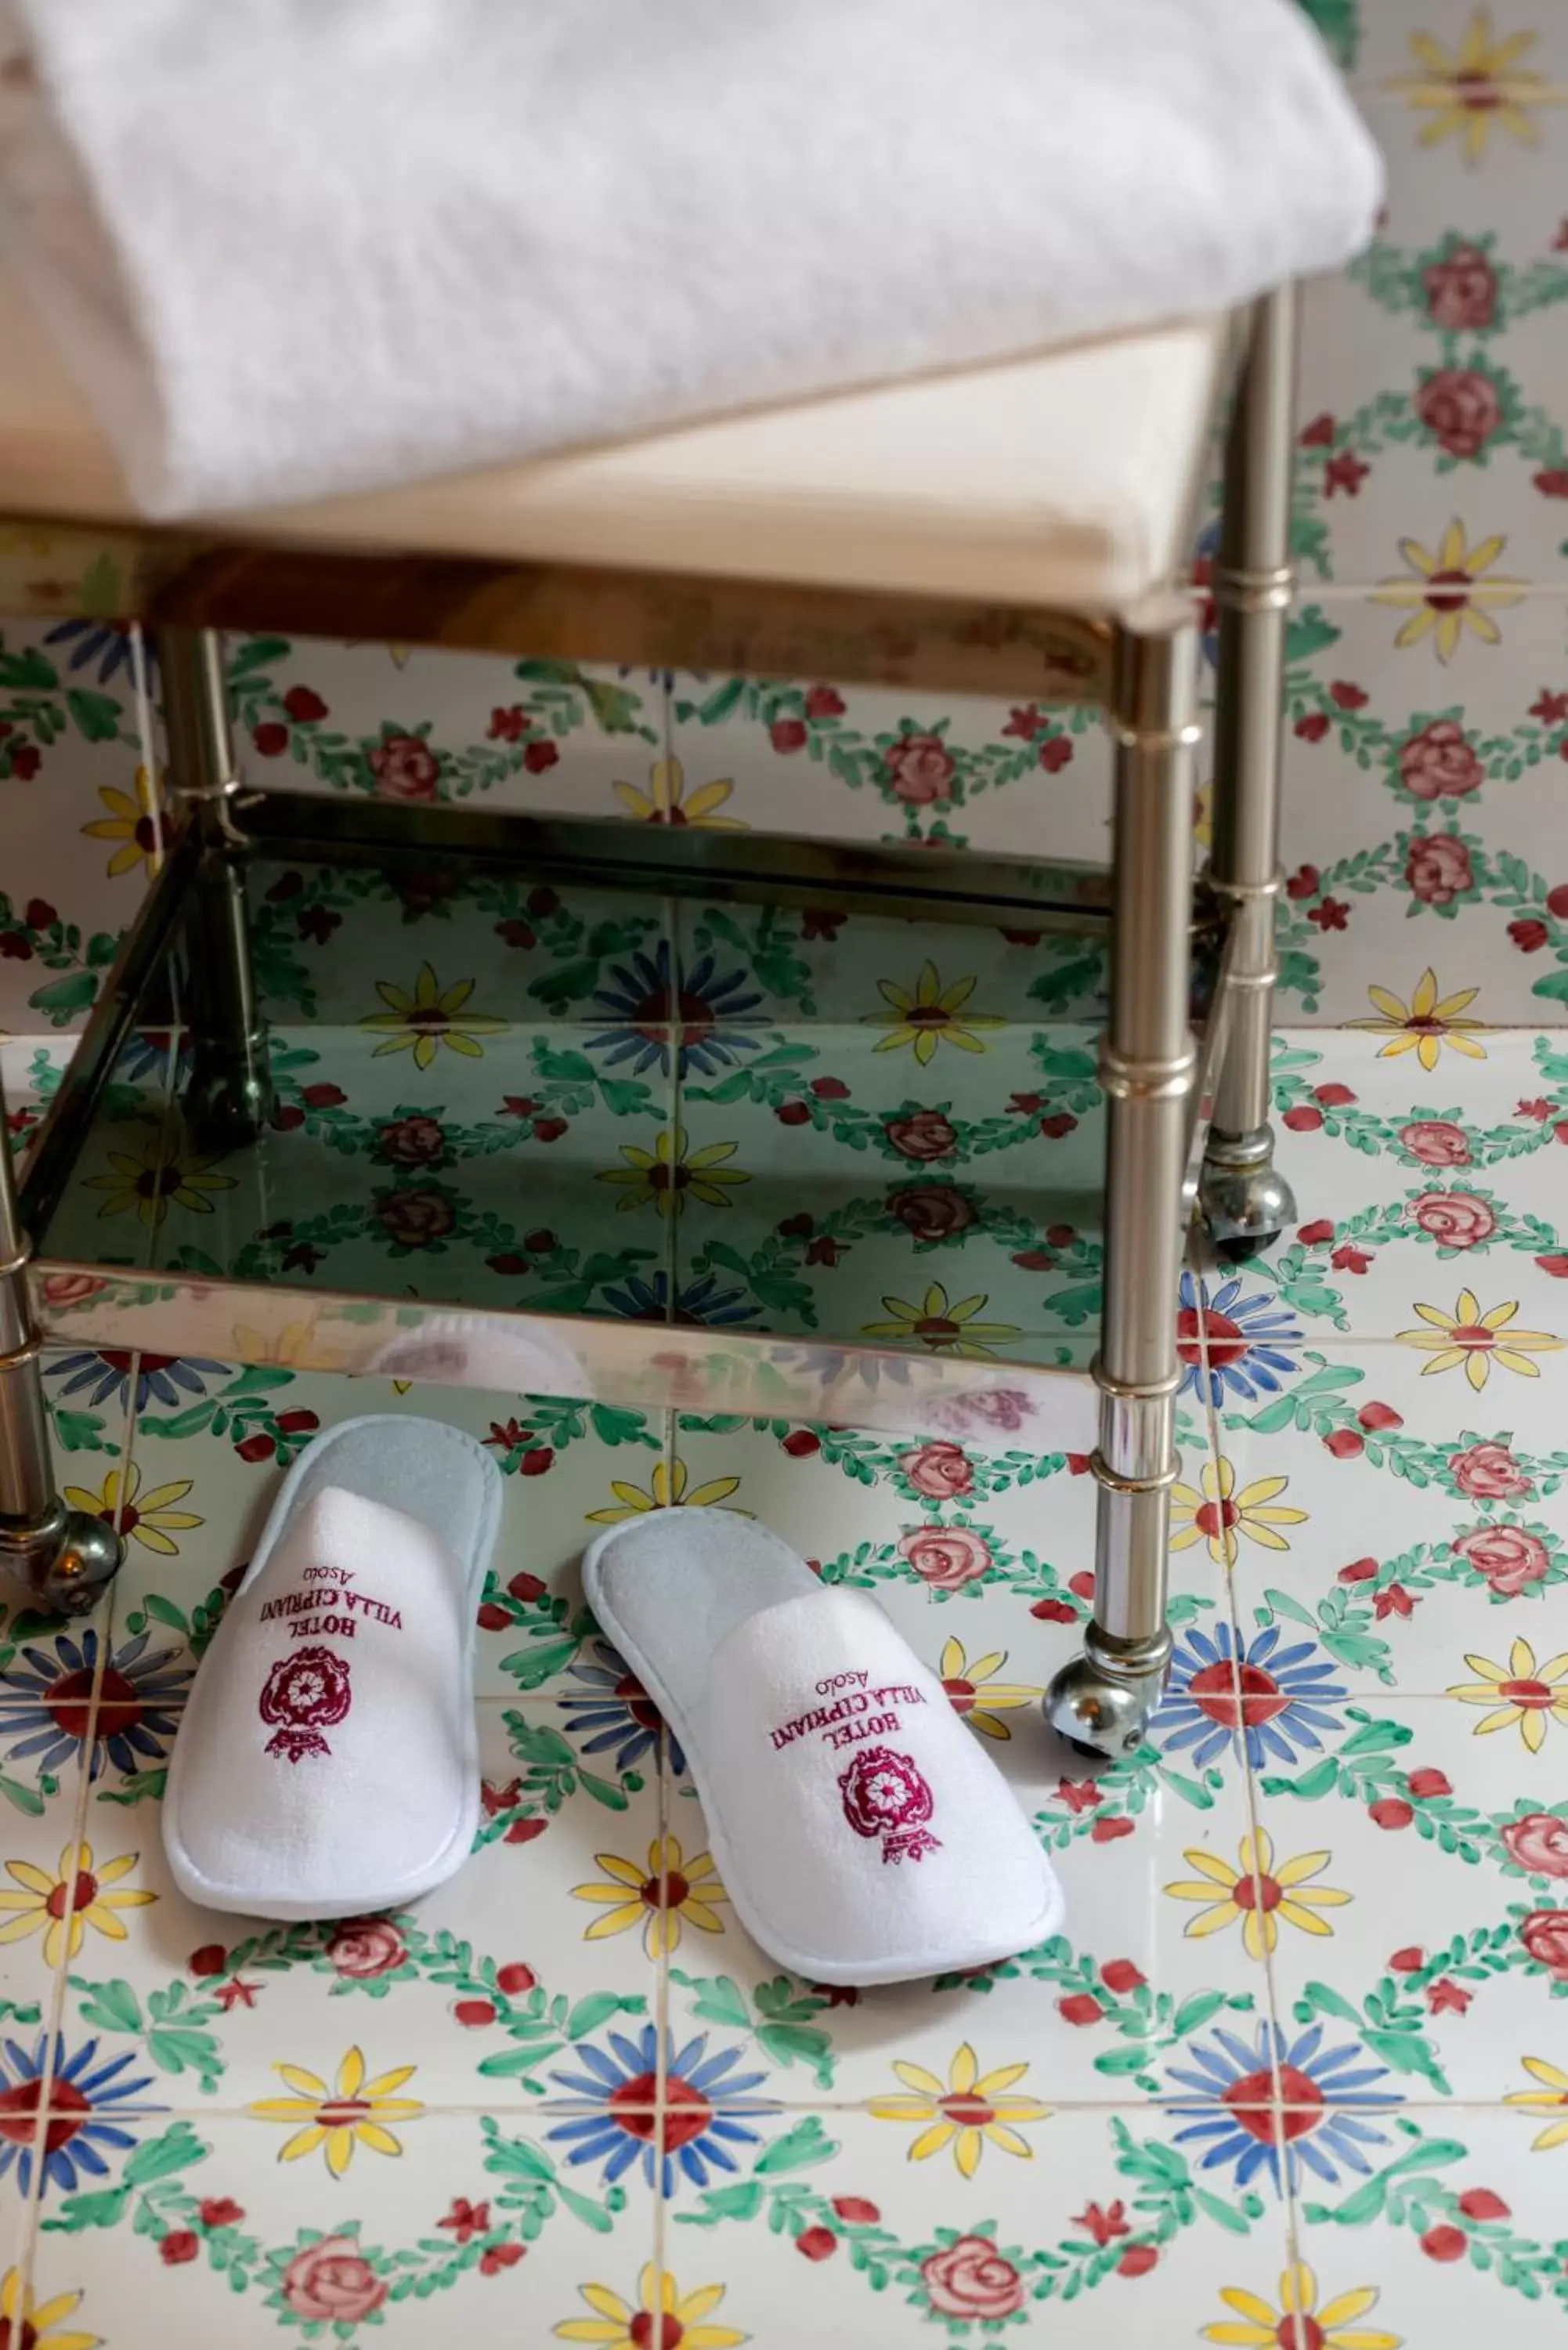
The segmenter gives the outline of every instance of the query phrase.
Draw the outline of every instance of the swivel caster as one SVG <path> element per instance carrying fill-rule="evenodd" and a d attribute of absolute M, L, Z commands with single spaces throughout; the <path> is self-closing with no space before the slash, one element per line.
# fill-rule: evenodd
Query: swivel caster
<path fill-rule="evenodd" d="M 1199 1178 L 1198 1198 L 1206 1228 L 1218 1252 L 1231 1263 L 1244 1263 L 1272 1246 L 1296 1218 L 1293 1192 L 1272 1163 L 1272 1130 L 1266 1125 L 1246 1135 L 1232 1138 L 1211 1133 Z"/>

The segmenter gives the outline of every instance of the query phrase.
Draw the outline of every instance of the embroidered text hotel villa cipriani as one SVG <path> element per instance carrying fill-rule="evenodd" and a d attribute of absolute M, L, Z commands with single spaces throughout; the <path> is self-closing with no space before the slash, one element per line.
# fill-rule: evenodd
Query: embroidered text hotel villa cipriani
<path fill-rule="evenodd" d="M 346 1718 L 352 1704 L 351 1660 L 324 1645 L 306 1645 L 275 1660 L 257 1703 L 261 1718 L 275 1732 L 265 1752 L 296 1763 L 307 1755 L 329 1755 L 332 1748 L 321 1731 Z M 403 1627 L 400 1611 L 372 1596 L 349 1587 L 354 1580 L 349 1569 L 313 1565 L 303 1569 L 302 1584 L 319 1586 L 280 1594 L 263 1604 L 258 1620 L 287 1619 L 293 1639 L 356 1638 L 360 1622 L 370 1621 L 400 1633 Z"/>
<path fill-rule="evenodd" d="M 769 1736 L 775 1752 L 800 1739 L 819 1736 L 830 1751 L 854 1745 L 861 1748 L 837 1780 L 846 1817 L 857 1834 L 868 1839 L 881 1836 L 883 1863 L 916 1860 L 941 1846 L 927 1827 L 935 1807 L 930 1788 L 910 1757 L 881 1745 L 864 1744 L 869 1740 L 899 1732 L 899 1708 L 920 1707 L 927 1702 L 921 1690 L 906 1683 L 870 1688 L 867 1671 L 850 1670 L 825 1677 L 816 1686 L 817 1696 L 832 1700 L 774 1728 Z"/>

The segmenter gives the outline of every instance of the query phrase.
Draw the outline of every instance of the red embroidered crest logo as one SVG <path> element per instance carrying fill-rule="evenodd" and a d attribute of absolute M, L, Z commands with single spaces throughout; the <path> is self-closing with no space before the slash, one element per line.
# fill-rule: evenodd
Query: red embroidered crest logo
<path fill-rule="evenodd" d="M 907 1856 L 916 1861 L 941 1846 L 924 1825 L 932 1816 L 934 1803 L 929 1784 L 909 1757 L 878 1745 L 860 1752 L 838 1781 L 846 1819 L 858 1835 L 866 1838 L 883 1837 L 883 1862 L 897 1863 Z"/>
<path fill-rule="evenodd" d="M 275 1727 L 276 1733 L 268 1742 L 265 1752 L 296 1762 L 306 1754 L 328 1754 L 332 1751 L 320 1730 L 343 1721 L 352 1703 L 349 1661 L 326 1647 L 308 1646 L 275 1662 L 260 1697 L 259 1710 L 263 1721 Z"/>

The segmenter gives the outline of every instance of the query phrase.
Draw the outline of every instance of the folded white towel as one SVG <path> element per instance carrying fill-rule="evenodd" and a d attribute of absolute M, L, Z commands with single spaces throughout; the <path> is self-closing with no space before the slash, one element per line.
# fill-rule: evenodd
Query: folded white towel
<path fill-rule="evenodd" d="M 1292 276 L 1337 265 L 1368 234 L 1379 197 L 1378 159 L 1314 33 L 1286 0 L 10 0 L 21 58 L 0 91 L 0 237 L 100 412 L 140 502 L 154 515 L 310 495 L 508 459 L 846 385 L 1013 355 L 1063 339 L 1224 308 Z"/>

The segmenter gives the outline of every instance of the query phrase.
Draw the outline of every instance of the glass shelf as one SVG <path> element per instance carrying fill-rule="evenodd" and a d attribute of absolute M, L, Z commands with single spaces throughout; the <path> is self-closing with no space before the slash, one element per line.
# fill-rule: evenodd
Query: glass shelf
<path fill-rule="evenodd" d="M 192 1013 L 213 978 L 172 945 L 141 980 L 123 1046 L 39 1198 L 34 1293 L 50 1337 L 652 1403 L 846 1418 L 866 1424 L 1000 1421 L 1087 1451 L 1095 1417 L 1085 1373 L 1097 1331 L 1104 1134 L 1092 1050 L 1104 983 L 1100 944 L 1077 935 L 898 919 L 836 903 L 764 906 L 544 879 L 498 858 L 465 865 L 416 851 L 355 862 L 291 850 L 245 858 L 251 951 L 272 1076 L 271 1114 L 254 1140 L 215 1145 L 191 1107 Z"/>

